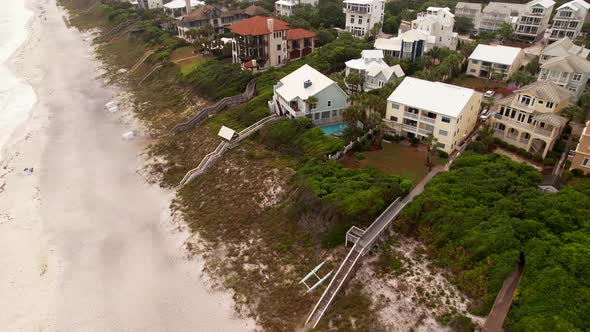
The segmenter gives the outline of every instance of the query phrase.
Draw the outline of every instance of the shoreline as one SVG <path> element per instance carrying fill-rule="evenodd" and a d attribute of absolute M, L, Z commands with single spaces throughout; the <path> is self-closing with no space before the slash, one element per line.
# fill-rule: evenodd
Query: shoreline
<path fill-rule="evenodd" d="M 231 292 L 215 290 L 203 268 L 204 263 L 200 257 L 189 258 L 183 247 L 184 241 L 192 236 L 170 216 L 171 191 L 149 184 L 139 171 L 146 162 L 144 154 L 149 138 L 139 137 L 125 141 L 120 136 L 127 130 L 143 130 L 136 125 L 140 122 L 127 108 L 114 115 L 104 111 L 104 104 L 126 92 L 115 86 L 105 84 L 97 74 L 103 64 L 98 61 L 91 41 L 73 27 L 66 27 L 62 17 L 68 15 L 52 0 L 26 0 L 26 7 L 34 13 L 27 23 L 28 37 L 10 57 L 10 68 L 16 76 L 32 86 L 38 97 L 26 120 L 17 127 L 3 149 L 7 154 L 0 162 L 6 178 L 5 192 L 0 192 L 0 239 L 5 244 L 0 261 L 6 268 L 0 275 L 0 291 L 6 301 L 0 307 L 0 325 L 12 330 L 37 330 L 44 331 L 80 329 L 91 331 L 125 329 L 190 331 L 199 328 L 235 331 L 252 330 L 256 327 L 252 320 L 236 316 Z M 109 176 L 120 173 L 118 182 L 126 192 L 117 203 L 129 204 L 135 215 L 128 221 L 137 221 L 139 225 L 125 225 L 117 230 L 116 216 L 130 214 L 123 210 L 110 217 L 82 200 L 76 205 L 76 196 L 85 195 L 84 169 L 74 177 L 64 174 L 56 174 L 55 170 L 77 173 L 76 160 L 63 161 L 58 158 L 71 159 L 85 147 L 63 142 L 67 135 L 91 142 L 90 134 L 100 136 L 96 142 L 99 154 L 114 149 L 106 154 L 115 159 L 114 164 L 95 159 L 94 172 L 102 172 L 101 165 L 107 167 Z M 48 68 L 39 49 L 47 46 L 42 36 L 59 24 L 72 36 L 56 36 L 56 43 L 69 42 L 72 37 L 71 54 L 83 53 L 88 57 L 72 61 L 72 66 L 64 70 L 95 73 L 85 78 L 89 84 L 79 97 L 74 85 L 62 84 L 68 75 Z M 96 109 L 91 116 L 96 122 L 80 117 L 62 106 L 71 104 L 71 109 L 84 110 L 89 106 Z M 121 188 L 91 180 L 98 195 L 105 191 L 116 191 Z M 62 209 L 63 204 L 73 206 L 77 218 L 70 218 L 71 209 Z M 93 156 L 90 146 L 87 156 L 79 156 L 92 164 Z M 133 190 L 145 200 L 133 201 Z M 78 131 L 76 126 L 84 126 L 92 132 Z M 85 94 L 90 91 L 95 95 L 89 102 Z M 98 221 L 104 222 L 104 230 L 94 225 Z M 73 123 L 61 114 L 67 112 L 71 115 Z M 31 173 L 22 171 L 30 166 L 35 170 Z M 57 79 L 53 84 L 47 84 L 47 79 Z M 91 261 L 103 266 L 87 266 Z M 126 162 L 115 162 L 120 155 Z M 83 44 L 84 49 L 78 49 L 76 43 Z M 95 261 L 99 256 L 109 261 Z M 122 194 L 113 192 L 111 199 Z M 129 274 L 139 279 L 129 280 Z M 89 62 L 93 68 L 84 68 Z M 82 226 L 86 220 L 92 223 Z M 112 142 L 106 145 L 101 140 Z M 86 257 L 81 261 L 76 256 Z"/>

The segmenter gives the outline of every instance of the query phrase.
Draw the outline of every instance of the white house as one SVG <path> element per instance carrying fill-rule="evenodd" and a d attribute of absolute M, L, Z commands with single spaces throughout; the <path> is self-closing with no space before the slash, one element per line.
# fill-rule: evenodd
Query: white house
<path fill-rule="evenodd" d="M 348 105 L 348 95 L 339 87 L 337 83 L 310 66 L 306 64 L 283 78 L 274 86 L 274 94 L 272 99 L 269 103 L 270 111 L 289 118 L 306 117 L 312 119 L 315 124 L 326 123 L 336 123 L 342 121 L 342 114 Z"/>
<path fill-rule="evenodd" d="M 553 58 L 558 57 L 570 55 L 576 55 L 585 59 L 589 56 L 590 50 L 585 48 L 581 46 L 575 45 L 569 38 L 565 37 L 547 46 L 542 50 L 540 55 L 539 62 L 542 64 Z"/>
<path fill-rule="evenodd" d="M 541 65 L 541 70 L 538 77 L 538 81 L 550 81 L 571 91 L 574 95 L 573 97 L 576 102 L 584 92 L 587 83 L 590 76 L 590 61 L 575 55 L 566 55 L 568 56 L 557 57 L 549 60 Z"/>
<path fill-rule="evenodd" d="M 283 16 L 291 16 L 293 13 L 293 9 L 298 5 L 303 5 L 308 4 L 314 7 L 318 5 L 319 0 L 280 0 L 275 2 L 275 14 Z"/>
<path fill-rule="evenodd" d="M 431 49 L 435 44 L 436 37 L 419 30 L 411 30 L 413 29 L 401 33 L 396 37 L 388 39 L 384 38 L 376 38 L 374 45 L 375 49 L 382 50 L 385 56 L 389 56 L 402 59 L 408 59 L 413 62 Z"/>
<path fill-rule="evenodd" d="M 464 17 L 468 18 L 472 21 L 473 25 L 473 29 L 476 33 L 480 25 L 482 13 L 482 3 L 457 2 L 455 9 L 455 17 Z"/>
<path fill-rule="evenodd" d="M 549 41 L 555 41 L 565 37 L 575 40 L 580 33 L 590 8 L 590 4 L 582 0 L 574 0 L 564 4 L 557 9 L 552 21 L 552 25 L 550 30 L 549 37 Z"/>
<path fill-rule="evenodd" d="M 554 0 L 534 0 L 526 3 L 526 9 L 519 15 L 513 35 L 518 39 L 528 41 L 535 41 L 543 37 L 545 31 L 548 27 L 550 18 L 555 4 Z"/>
<path fill-rule="evenodd" d="M 406 77 L 387 99 L 386 117 L 384 121 L 392 134 L 423 140 L 431 134 L 437 139 L 439 149 L 450 153 L 462 144 L 475 127 L 477 120 L 483 95 L 475 90 L 439 82 L 434 82 L 410 77 Z"/>
<path fill-rule="evenodd" d="M 493 2 L 489 2 L 482 11 L 480 22 L 478 29 L 479 32 L 486 31 L 497 31 L 504 22 L 512 25 L 517 20 L 520 13 L 525 11 L 527 5 L 513 3 Z"/>
<path fill-rule="evenodd" d="M 372 28 L 378 23 L 383 24 L 384 8 L 385 0 L 345 0 L 343 12 L 346 14 L 345 29 L 347 31 L 358 37 L 363 37 L 368 36 Z"/>
<path fill-rule="evenodd" d="M 369 91 L 383 87 L 387 83 L 405 75 L 400 65 L 390 66 L 383 60 L 384 56 L 383 51 L 379 50 L 363 50 L 361 53 L 361 58 L 347 61 L 345 73 L 347 78 L 351 74 L 360 74 L 364 77 L 365 81 L 360 87 L 347 84 L 352 89 L 360 91 Z"/>
<path fill-rule="evenodd" d="M 467 71 L 467 75 L 478 77 L 489 78 L 499 77 L 502 79 L 507 79 L 518 70 L 522 63 L 525 54 L 521 48 L 498 45 L 493 46 L 489 45 L 479 44 L 469 57 Z"/>
<path fill-rule="evenodd" d="M 435 42 L 435 46 L 448 48 L 455 51 L 458 41 L 458 33 L 453 32 L 454 24 L 454 14 L 451 13 L 448 7 L 443 8 L 437 7 L 428 7 L 426 12 L 418 13 L 417 18 L 411 22 L 412 29 L 421 31 L 436 37 Z"/>
<path fill-rule="evenodd" d="M 205 5 L 205 2 L 196 0 L 173 0 L 163 5 L 163 10 L 171 17 L 179 19 L 186 14 L 194 9 L 198 6 Z M 187 10 L 187 6 L 191 5 L 190 6 L 190 10 Z"/>

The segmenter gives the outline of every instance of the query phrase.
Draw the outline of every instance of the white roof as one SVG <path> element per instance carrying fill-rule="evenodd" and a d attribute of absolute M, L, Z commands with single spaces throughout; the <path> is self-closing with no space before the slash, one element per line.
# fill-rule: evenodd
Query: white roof
<path fill-rule="evenodd" d="M 568 7 L 573 9 L 577 11 L 578 10 L 581 8 L 590 9 L 590 4 L 582 0 L 574 0 L 564 4 L 559 7 L 558 8 L 558 9 L 562 9 Z"/>
<path fill-rule="evenodd" d="M 406 77 L 387 99 L 389 101 L 414 107 L 424 110 L 456 118 L 460 115 L 463 109 L 470 99 L 476 92 L 474 90 L 439 82 L 433 82 L 410 77 Z"/>
<path fill-rule="evenodd" d="M 513 65 L 518 56 L 522 50 L 521 48 L 504 46 L 500 45 L 493 46 L 489 45 L 479 44 L 472 53 L 469 57 L 469 59 L 484 61 L 506 65 L 510 66 Z"/>
<path fill-rule="evenodd" d="M 384 57 L 383 51 L 381 50 L 363 50 L 361 53 L 361 58 L 366 59 L 383 59 Z"/>
<path fill-rule="evenodd" d="M 172 9 L 176 9 L 185 8 L 186 6 L 185 0 L 175 0 L 163 5 L 165 8 Z M 190 0 L 191 6 L 191 7 L 195 7 L 201 5 L 205 5 L 205 2 L 196 0 Z"/>
<path fill-rule="evenodd" d="M 357 4 L 361 4 L 365 5 L 367 4 L 371 4 L 375 1 L 373 0 L 346 0 L 342 2 L 344 3 Z M 378 1 L 382 2 L 385 0 L 379 0 Z"/>
<path fill-rule="evenodd" d="M 294 1 L 286 0 L 278 0 L 280 1 L 276 1 L 275 4 L 283 5 L 288 6 L 294 6 L 296 5 Z"/>
<path fill-rule="evenodd" d="M 389 38 L 391 39 L 383 38 L 377 38 L 375 41 L 374 46 L 376 49 L 385 50 L 397 51 L 401 50 L 401 46 L 402 40 L 396 37 L 394 38 Z"/>
<path fill-rule="evenodd" d="M 384 38 L 378 38 L 375 40 L 374 47 L 380 50 L 401 51 L 402 41 L 409 42 L 414 42 L 420 40 L 425 40 L 427 44 L 434 44 L 436 41 L 436 36 L 433 36 L 421 30 L 416 30 L 412 29 L 407 31 L 400 34 L 399 36 L 388 39 Z"/>
<path fill-rule="evenodd" d="M 289 102 L 297 98 L 303 100 L 307 100 L 308 97 L 313 96 L 324 89 L 333 84 L 335 84 L 335 82 L 312 67 L 306 64 L 305 64 L 280 80 L 281 86 L 275 90 L 282 97 Z M 303 84 L 307 81 L 312 82 L 309 87 L 305 88 Z"/>
<path fill-rule="evenodd" d="M 232 129 L 225 126 L 222 126 L 218 133 L 218 136 L 222 137 L 224 139 L 229 141 L 230 140 L 233 138 L 236 132 Z"/>
<path fill-rule="evenodd" d="M 534 0 L 527 3 L 527 6 L 531 6 L 540 5 L 546 8 L 549 8 L 555 5 L 555 1 L 551 0 Z"/>
<path fill-rule="evenodd" d="M 436 11 L 436 12 L 440 11 L 444 11 L 449 15 L 452 17 L 456 16 L 451 12 L 449 7 L 429 7 L 428 6 L 427 11 Z"/>

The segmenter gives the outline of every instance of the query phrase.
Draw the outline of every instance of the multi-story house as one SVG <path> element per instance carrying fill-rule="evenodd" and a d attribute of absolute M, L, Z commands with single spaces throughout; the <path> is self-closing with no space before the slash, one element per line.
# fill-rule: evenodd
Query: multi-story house
<path fill-rule="evenodd" d="M 513 36 L 518 39 L 526 41 L 535 41 L 543 37 L 545 31 L 548 27 L 550 18 L 555 4 L 554 0 L 534 0 L 526 3 L 526 9 L 522 12 L 520 14 L 517 21 Z"/>
<path fill-rule="evenodd" d="M 560 86 L 548 81 L 538 81 L 514 91 L 514 93 L 496 102 L 493 111 L 493 115 L 490 119 L 495 136 L 508 143 L 532 153 L 536 153 L 545 158 L 547 154 L 554 146 L 568 120 L 558 114 L 569 105 L 573 96 L 572 92 Z"/>
<path fill-rule="evenodd" d="M 581 46 L 575 45 L 569 38 L 565 37 L 545 47 L 541 52 L 539 60 L 539 63 L 543 64 L 551 59 L 558 57 L 561 57 L 569 55 L 575 55 L 580 57 L 586 59 L 590 53 L 590 50 L 585 48 Z"/>
<path fill-rule="evenodd" d="M 294 8 L 298 5 L 303 5 L 307 4 L 316 7 L 318 4 L 319 0 L 280 0 L 275 2 L 275 14 L 282 16 L 292 16 Z"/>
<path fill-rule="evenodd" d="M 432 48 L 435 44 L 436 37 L 419 30 L 408 30 L 401 33 L 396 37 L 387 39 L 385 38 L 377 38 L 374 44 L 374 48 L 383 51 L 385 56 L 387 56 L 402 59 L 408 59 L 413 62 L 417 59 L 421 57 Z"/>
<path fill-rule="evenodd" d="M 478 30 L 479 32 L 486 31 L 497 31 L 504 22 L 512 25 L 513 21 L 515 21 L 521 12 L 524 12 L 526 5 L 522 4 L 495 2 L 490 2 L 483 10 Z"/>
<path fill-rule="evenodd" d="M 455 17 L 465 17 L 470 19 L 473 24 L 473 28 L 474 32 L 477 32 L 481 22 L 482 10 L 482 4 L 478 3 L 458 2 L 455 8 Z"/>
<path fill-rule="evenodd" d="M 196 0 L 173 0 L 163 5 L 163 9 L 165 13 L 166 13 L 171 17 L 178 19 L 195 9 L 199 6 L 205 5 L 205 2 Z"/>
<path fill-rule="evenodd" d="M 449 8 L 432 7 L 428 7 L 426 12 L 418 13 L 417 18 L 410 23 L 413 30 L 418 30 L 429 34 L 435 37 L 435 46 L 440 47 L 445 47 L 455 51 L 458 40 L 458 33 L 453 32 L 454 24 L 454 14 L 451 13 Z"/>
<path fill-rule="evenodd" d="M 573 157 L 567 157 L 571 162 L 570 170 L 577 169 L 582 170 L 586 174 L 590 173 L 590 121 L 588 121 L 581 135 L 578 143 L 575 150 Z"/>
<path fill-rule="evenodd" d="M 549 35 L 549 41 L 555 41 L 565 37 L 575 40 L 580 33 L 590 8 L 590 4 L 582 0 L 574 0 L 564 4 L 558 8 L 552 20 L 552 24 Z"/>
<path fill-rule="evenodd" d="M 299 28 L 295 29 L 291 29 L 287 30 L 287 44 L 288 54 L 289 60 L 293 60 L 301 58 L 313 52 L 315 45 L 314 38 L 315 40 L 316 35 L 314 32 Z"/>
<path fill-rule="evenodd" d="M 138 0 L 138 8 L 143 9 L 154 9 L 161 8 L 166 4 L 172 1 L 173 0 Z"/>
<path fill-rule="evenodd" d="M 342 122 L 342 114 L 348 105 L 348 95 L 341 89 L 337 83 L 310 66 L 306 64 L 284 77 L 274 86 L 274 94 L 272 99 L 269 103 L 270 111 L 289 118 L 306 117 L 312 119 L 315 124 L 335 123 Z"/>
<path fill-rule="evenodd" d="M 390 133 L 410 138 L 425 139 L 431 134 L 437 140 L 438 148 L 448 153 L 452 152 L 465 141 L 468 136 L 474 129 L 477 121 L 483 95 L 475 90 L 439 82 L 433 82 L 410 77 L 406 77 L 389 97 L 387 103 L 385 123 L 389 129 Z"/>
<path fill-rule="evenodd" d="M 216 33 L 224 33 L 229 31 L 230 25 L 240 21 L 254 16 L 267 14 L 269 12 L 261 7 L 253 5 L 247 7 L 243 9 L 238 9 L 230 10 L 224 7 L 216 5 L 202 5 L 198 6 L 188 14 L 182 16 L 178 22 L 177 28 L 179 37 L 190 40 L 190 36 L 187 36 L 187 32 L 192 29 L 198 29 L 207 25 L 211 25 Z"/>
<path fill-rule="evenodd" d="M 576 102 L 583 94 L 590 75 L 590 61 L 575 55 L 566 55 L 568 56 L 557 57 L 549 60 L 542 64 L 538 79 L 540 81 L 549 81 L 561 86 L 569 90 L 574 94 L 573 98 Z"/>
<path fill-rule="evenodd" d="M 489 45 L 479 44 L 468 58 L 467 75 L 478 77 L 500 79 L 507 79 L 518 70 L 524 57 L 524 52 L 520 48 L 497 45 L 493 46 Z"/>
<path fill-rule="evenodd" d="M 370 91 L 384 87 L 387 83 L 405 75 L 400 65 L 390 66 L 383 60 L 384 56 L 383 51 L 379 50 L 363 50 L 361 53 L 361 58 L 350 60 L 345 63 L 346 67 L 345 74 L 347 78 L 352 74 L 360 74 L 364 79 L 364 83 L 360 84 L 360 86 L 346 83 L 350 90 L 359 91 Z"/>
<path fill-rule="evenodd" d="M 229 29 L 233 32 L 235 37 L 232 44 L 232 61 L 254 71 L 284 65 L 288 59 L 287 34 L 289 28 L 287 23 L 279 19 L 259 16 L 256 16 L 231 25 Z"/>
<path fill-rule="evenodd" d="M 345 0 L 343 11 L 346 15 L 345 28 L 347 31 L 358 37 L 365 37 L 369 35 L 375 24 L 383 24 L 384 8 L 385 0 Z"/>

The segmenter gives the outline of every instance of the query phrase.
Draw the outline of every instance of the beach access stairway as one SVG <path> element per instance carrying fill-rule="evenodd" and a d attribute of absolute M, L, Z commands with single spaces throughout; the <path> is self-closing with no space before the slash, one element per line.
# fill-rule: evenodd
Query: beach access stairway
<path fill-rule="evenodd" d="M 202 160 L 197 167 L 188 171 L 179 184 L 178 188 L 182 187 L 191 181 L 196 177 L 202 174 L 217 160 L 228 150 L 235 148 L 240 142 L 267 124 L 281 118 L 277 115 L 273 114 L 262 119 L 238 133 L 231 141 L 224 140 L 217 146 L 215 150 L 206 155 Z"/>
<path fill-rule="evenodd" d="M 126 30 L 130 28 L 139 21 L 139 18 L 134 18 L 136 19 L 131 19 L 124 21 L 120 23 L 109 31 L 97 39 L 100 42 L 108 41 L 120 32 L 126 29 Z"/>
<path fill-rule="evenodd" d="M 142 64 L 146 61 L 148 57 L 155 53 L 155 51 L 153 50 L 148 50 L 134 65 L 130 70 L 130 72 L 132 72 L 136 70 Z"/>
<path fill-rule="evenodd" d="M 306 325 L 311 324 L 312 329 L 316 326 L 328 308 L 332 303 L 337 294 L 342 287 L 352 276 L 355 269 L 361 258 L 371 250 L 379 238 L 401 211 L 409 202 L 411 198 L 407 197 L 403 199 L 397 198 L 366 230 L 362 231 L 362 234 L 355 243 L 333 277 L 330 283 L 313 309 L 306 322 Z"/>
<path fill-rule="evenodd" d="M 155 72 L 163 67 L 163 64 L 156 64 L 147 72 L 139 82 L 138 85 L 139 86 L 148 78 Z"/>
<path fill-rule="evenodd" d="M 223 98 L 213 105 L 205 108 L 192 116 L 187 120 L 176 125 L 172 130 L 172 135 L 189 129 L 205 120 L 210 116 L 219 113 L 227 107 L 239 105 L 252 99 L 255 93 L 257 79 L 252 79 L 247 85 L 245 90 L 242 94 Z"/>

